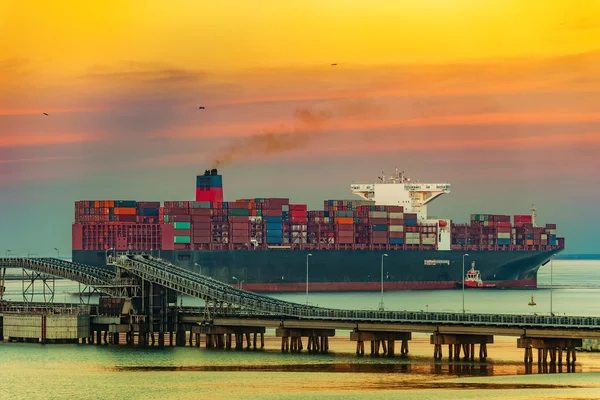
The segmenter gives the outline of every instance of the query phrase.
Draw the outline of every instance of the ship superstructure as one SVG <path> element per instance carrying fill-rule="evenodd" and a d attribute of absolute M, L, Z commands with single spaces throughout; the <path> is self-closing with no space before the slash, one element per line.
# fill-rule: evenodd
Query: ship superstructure
<path fill-rule="evenodd" d="M 404 171 L 399 171 L 397 167 L 393 176 L 386 176 L 383 171 L 378 178 L 378 182 L 365 184 L 365 183 L 352 184 L 350 187 L 352 194 L 359 196 L 363 199 L 373 201 L 375 205 L 393 205 L 402 206 L 405 213 L 416 213 L 419 224 L 430 225 L 435 225 L 439 235 L 436 245 L 436 250 L 451 250 L 451 243 L 450 220 L 429 219 L 427 206 L 434 200 L 444 194 L 450 193 L 450 183 L 424 183 L 417 181 L 413 181 L 405 175 Z"/>

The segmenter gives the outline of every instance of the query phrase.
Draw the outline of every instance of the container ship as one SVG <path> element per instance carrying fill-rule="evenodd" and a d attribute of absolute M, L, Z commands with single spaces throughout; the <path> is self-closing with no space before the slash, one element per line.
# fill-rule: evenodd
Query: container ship
<path fill-rule="evenodd" d="M 456 223 L 449 219 L 430 218 L 426 208 L 435 199 L 450 192 L 450 184 L 412 182 L 400 171 L 389 177 L 380 176 L 373 183 L 353 184 L 349 187 L 356 200 L 325 200 L 323 210 L 309 210 L 306 204 L 292 204 L 288 198 L 250 198 L 223 202 L 223 177 L 213 168 L 196 177 L 195 201 L 84 200 L 75 202 L 75 222 L 72 227 L 72 259 L 76 262 L 94 265 L 106 265 L 109 255 L 144 253 L 165 259 L 181 266 L 248 290 L 260 292 L 287 292 L 304 291 L 308 279 L 311 291 L 375 291 L 381 289 L 381 278 L 385 290 L 452 289 L 465 279 L 463 271 L 476 270 L 486 287 L 507 288 L 536 288 L 538 269 L 564 248 L 565 240 L 556 236 L 556 224 L 536 226 L 534 209 L 525 215 L 511 215 L 471 214 L 469 223 Z"/>

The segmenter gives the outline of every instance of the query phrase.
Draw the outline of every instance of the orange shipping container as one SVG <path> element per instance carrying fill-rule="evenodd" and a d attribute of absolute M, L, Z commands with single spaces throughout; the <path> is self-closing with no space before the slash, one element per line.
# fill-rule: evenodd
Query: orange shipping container
<path fill-rule="evenodd" d="M 135 208 L 114 208 L 114 214 L 117 215 L 136 215 L 137 209 Z"/>
<path fill-rule="evenodd" d="M 351 217 L 337 217 L 335 220 L 336 223 L 341 224 L 352 224 L 354 223 L 354 219 Z"/>

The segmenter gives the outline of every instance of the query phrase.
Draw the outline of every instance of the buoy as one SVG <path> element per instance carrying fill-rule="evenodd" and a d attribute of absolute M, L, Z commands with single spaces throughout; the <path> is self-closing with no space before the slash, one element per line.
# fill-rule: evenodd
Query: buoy
<path fill-rule="evenodd" d="M 534 300 L 534 296 L 532 294 L 530 302 L 527 304 L 530 306 L 535 306 L 536 304 Z"/>

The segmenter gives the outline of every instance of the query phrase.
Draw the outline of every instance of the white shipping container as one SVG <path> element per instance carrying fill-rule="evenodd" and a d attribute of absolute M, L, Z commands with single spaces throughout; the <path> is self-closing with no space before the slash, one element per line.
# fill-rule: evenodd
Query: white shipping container
<path fill-rule="evenodd" d="M 392 232 L 404 232 L 404 225 L 390 225 L 389 227 L 389 231 Z"/>
<path fill-rule="evenodd" d="M 511 236 L 509 232 L 499 232 L 498 234 L 498 238 L 501 239 L 510 239 Z"/>
<path fill-rule="evenodd" d="M 389 215 L 389 219 L 404 219 L 404 213 L 400 212 L 390 212 Z"/>
<path fill-rule="evenodd" d="M 436 241 L 435 238 L 431 238 L 427 237 L 428 238 L 422 238 L 422 244 L 433 245 L 435 245 Z"/>
<path fill-rule="evenodd" d="M 388 213 L 384 211 L 370 211 L 369 213 L 369 217 L 372 218 L 386 218 L 388 217 Z"/>

